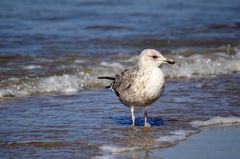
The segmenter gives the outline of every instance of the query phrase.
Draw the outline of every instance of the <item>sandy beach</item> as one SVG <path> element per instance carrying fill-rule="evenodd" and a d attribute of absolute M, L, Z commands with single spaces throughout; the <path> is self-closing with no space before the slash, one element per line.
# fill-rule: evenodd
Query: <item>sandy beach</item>
<path fill-rule="evenodd" d="M 219 159 L 224 159 L 229 158 L 234 159 L 238 159 L 240 155 L 239 146 L 240 148 L 240 136 L 239 138 L 240 130 L 240 125 L 234 125 L 230 126 L 218 126 L 206 128 L 202 129 L 202 132 L 198 134 L 191 136 L 188 140 L 183 142 L 176 146 L 171 148 L 161 150 L 160 152 L 153 152 L 153 158 L 158 158 L 160 155 L 160 158 L 165 159 L 170 159 L 168 158 L 175 159 L 214 159 L 212 158 Z"/>

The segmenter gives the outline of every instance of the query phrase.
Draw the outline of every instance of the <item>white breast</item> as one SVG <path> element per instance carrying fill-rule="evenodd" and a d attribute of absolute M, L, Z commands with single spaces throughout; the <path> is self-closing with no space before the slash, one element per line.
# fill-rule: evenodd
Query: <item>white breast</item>
<path fill-rule="evenodd" d="M 160 91 L 161 93 L 162 88 L 164 85 L 164 76 L 162 72 L 158 67 L 155 67 L 150 70 L 152 71 L 149 71 L 148 78 L 147 82 L 145 83 L 146 85 L 146 89 L 145 91 L 151 96 L 159 96 Z"/>

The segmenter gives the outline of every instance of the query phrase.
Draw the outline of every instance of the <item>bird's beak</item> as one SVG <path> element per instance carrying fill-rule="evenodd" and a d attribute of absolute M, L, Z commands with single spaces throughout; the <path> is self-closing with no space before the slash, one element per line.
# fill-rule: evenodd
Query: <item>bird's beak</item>
<path fill-rule="evenodd" d="M 165 61 L 167 63 L 171 64 L 175 64 L 175 60 L 173 59 L 166 58 Z"/>

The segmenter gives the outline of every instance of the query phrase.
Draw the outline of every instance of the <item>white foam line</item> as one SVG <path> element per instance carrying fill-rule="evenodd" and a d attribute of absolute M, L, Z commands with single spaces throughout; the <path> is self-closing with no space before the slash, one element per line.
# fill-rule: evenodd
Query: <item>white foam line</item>
<path fill-rule="evenodd" d="M 229 117 L 225 117 L 217 116 L 205 121 L 202 121 L 198 120 L 190 122 L 191 126 L 197 128 L 209 126 L 214 125 L 227 125 L 225 124 L 229 125 L 228 124 L 240 123 L 240 117 L 235 117 L 233 116 Z"/>
<path fill-rule="evenodd" d="M 186 130 L 177 130 L 179 131 L 174 131 L 170 133 L 172 135 L 169 135 L 163 136 L 157 139 L 156 140 L 156 145 L 152 145 L 151 148 L 153 148 L 161 146 L 161 143 L 165 143 L 174 144 L 179 141 L 187 139 L 187 137 L 194 131 Z M 125 152 L 139 150 L 144 148 L 142 147 L 123 147 L 113 146 L 109 145 L 111 146 L 103 146 L 99 148 L 102 149 L 104 151 L 110 152 L 114 154 L 116 153 L 120 153 Z"/>
<path fill-rule="evenodd" d="M 42 68 L 42 66 L 38 65 L 29 65 L 27 66 L 23 66 L 24 69 L 30 70 Z"/>
<path fill-rule="evenodd" d="M 180 130 L 176 131 L 170 132 L 170 135 L 163 136 L 159 137 L 156 141 L 161 143 L 165 143 L 163 142 L 167 143 L 174 144 L 179 141 L 186 140 L 189 135 L 193 133 L 194 133 L 194 131 L 186 130 Z"/>
<path fill-rule="evenodd" d="M 120 153 L 122 152 L 133 151 L 141 148 L 137 147 L 125 147 L 111 146 L 103 146 L 99 148 L 105 151 L 107 151 L 113 153 Z"/>

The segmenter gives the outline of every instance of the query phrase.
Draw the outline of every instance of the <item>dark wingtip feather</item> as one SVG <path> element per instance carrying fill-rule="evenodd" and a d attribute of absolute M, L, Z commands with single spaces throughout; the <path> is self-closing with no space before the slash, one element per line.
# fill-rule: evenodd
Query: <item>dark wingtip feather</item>
<path fill-rule="evenodd" d="M 111 85 L 107 86 L 106 85 L 105 89 L 110 89 L 111 87 Z"/>
<path fill-rule="evenodd" d="M 98 79 L 102 79 L 115 80 L 117 78 L 113 77 L 101 76 L 99 77 L 98 78 Z"/>

